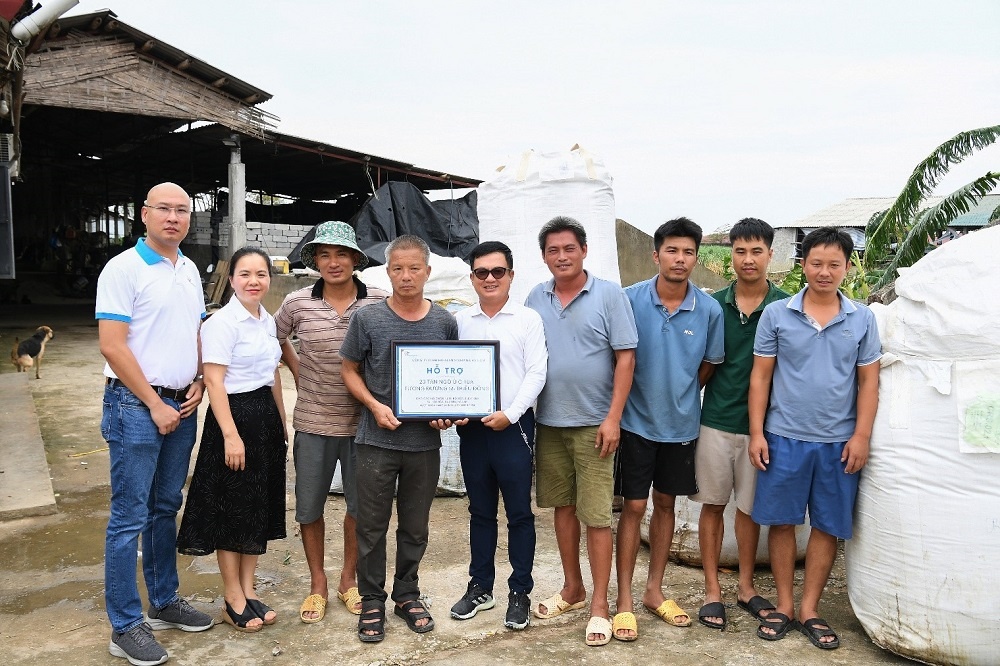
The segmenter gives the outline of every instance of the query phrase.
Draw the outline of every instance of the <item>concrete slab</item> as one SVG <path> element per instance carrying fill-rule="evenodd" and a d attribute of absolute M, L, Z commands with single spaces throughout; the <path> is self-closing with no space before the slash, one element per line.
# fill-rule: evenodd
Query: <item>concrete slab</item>
<path fill-rule="evenodd" d="M 43 442 L 29 384 L 31 373 L 5 373 L 0 376 L 0 422 L 3 426 L 0 430 L 0 520 L 54 514 L 57 509 Z"/>

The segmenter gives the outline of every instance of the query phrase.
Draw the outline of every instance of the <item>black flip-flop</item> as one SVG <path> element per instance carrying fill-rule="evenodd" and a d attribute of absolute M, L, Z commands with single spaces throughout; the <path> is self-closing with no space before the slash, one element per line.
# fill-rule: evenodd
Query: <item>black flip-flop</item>
<path fill-rule="evenodd" d="M 358 623 L 358 637 L 360 641 L 367 643 L 374 643 L 381 642 L 385 637 L 385 606 L 379 601 L 363 602 L 362 612 L 359 616 Z M 372 631 L 376 633 L 370 634 L 364 632 Z"/>
<path fill-rule="evenodd" d="M 727 624 L 727 618 L 725 605 L 721 602 L 710 602 L 701 607 L 698 614 L 698 619 L 700 623 L 712 629 L 716 629 L 721 631 L 725 631 Z M 711 622 L 706 619 L 708 617 L 715 617 L 723 619 L 721 623 Z"/>
<path fill-rule="evenodd" d="M 246 598 L 247 604 L 254 614 L 264 622 L 264 625 L 273 625 L 277 620 L 276 616 L 270 620 L 265 619 L 265 615 L 269 612 L 274 612 L 274 609 L 268 606 L 258 599 L 254 599 Z"/>
<path fill-rule="evenodd" d="M 424 605 L 418 600 L 410 600 L 394 607 L 394 613 L 405 620 L 409 629 L 417 633 L 426 633 L 434 629 L 434 621 Z M 428 619 L 427 623 L 423 625 L 416 625 L 417 621 L 424 618 Z M 415 612 L 410 611 L 420 608 Z"/>
<path fill-rule="evenodd" d="M 783 639 L 787 634 L 790 629 L 794 628 L 798 622 L 781 613 L 776 611 L 761 619 L 761 624 L 757 630 L 757 636 L 763 640 L 774 641 Z M 764 626 L 770 629 L 775 633 L 769 634 L 763 631 Z"/>
<path fill-rule="evenodd" d="M 251 608 L 249 602 L 242 613 L 237 613 L 227 601 L 224 601 L 224 607 L 222 613 L 222 620 L 239 631 L 249 633 L 254 633 L 260 631 L 263 627 L 263 625 L 248 627 L 247 622 L 257 619 L 260 619 Z"/>
<path fill-rule="evenodd" d="M 776 610 L 775 606 L 765 598 L 758 595 L 756 595 L 747 601 L 737 600 L 737 605 L 741 608 L 745 610 L 757 619 L 762 621 L 766 616 L 762 616 L 760 613 L 767 610 Z"/>
<path fill-rule="evenodd" d="M 824 619 L 816 617 L 797 624 L 798 630 L 805 635 L 815 647 L 826 650 L 830 650 L 838 648 L 840 644 L 838 636 Z M 824 642 L 819 639 L 830 636 L 834 637 L 832 641 Z M 821 626 L 827 628 L 818 628 Z"/>

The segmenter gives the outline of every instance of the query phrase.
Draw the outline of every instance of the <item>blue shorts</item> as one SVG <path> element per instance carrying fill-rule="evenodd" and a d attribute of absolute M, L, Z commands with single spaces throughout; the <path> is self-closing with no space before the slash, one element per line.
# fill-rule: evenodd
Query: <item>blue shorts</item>
<path fill-rule="evenodd" d="M 758 471 L 757 486 L 751 517 L 759 525 L 796 525 L 804 523 L 806 508 L 813 527 L 839 538 L 850 539 L 853 534 L 853 511 L 858 488 L 859 473 L 845 474 L 846 462 L 840 462 L 845 443 L 817 443 L 788 438 L 765 432 L 770 462 L 766 471 Z"/>

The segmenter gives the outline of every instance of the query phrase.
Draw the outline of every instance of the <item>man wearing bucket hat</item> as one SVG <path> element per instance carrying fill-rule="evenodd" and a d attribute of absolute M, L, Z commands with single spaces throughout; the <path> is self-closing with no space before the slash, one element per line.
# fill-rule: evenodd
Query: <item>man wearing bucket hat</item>
<path fill-rule="evenodd" d="M 357 549 L 355 526 L 357 495 L 355 480 L 355 437 L 361 408 L 344 385 L 341 376 L 339 350 L 346 334 L 351 316 L 361 307 L 384 300 L 389 294 L 382 290 L 367 286 L 354 275 L 354 269 L 364 267 L 369 261 L 357 244 L 354 230 L 345 222 L 329 221 L 317 225 L 314 239 L 303 246 L 300 259 L 308 267 L 322 274 L 315 284 L 289 293 L 276 315 L 277 335 L 282 347 L 282 357 L 295 378 L 298 395 L 293 414 L 296 512 L 311 578 L 311 589 L 300 609 L 300 620 L 305 623 L 316 623 L 324 618 L 328 595 L 327 577 L 324 569 L 325 503 L 339 461 L 347 509 L 343 524 L 344 562 L 338 587 L 338 596 L 352 613 L 360 613 L 360 601 L 356 581 Z M 288 338 L 293 332 L 299 339 L 299 349 L 297 353 Z"/>

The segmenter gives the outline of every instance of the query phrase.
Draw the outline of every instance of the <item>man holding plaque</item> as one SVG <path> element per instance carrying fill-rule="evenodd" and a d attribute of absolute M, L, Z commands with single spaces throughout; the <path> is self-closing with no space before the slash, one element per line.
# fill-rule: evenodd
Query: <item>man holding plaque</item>
<path fill-rule="evenodd" d="M 363 407 L 356 437 L 358 580 L 363 605 L 357 633 L 362 642 L 379 642 L 384 639 L 385 606 L 386 542 L 394 493 L 397 497 L 396 568 L 392 591 L 395 614 L 404 619 L 411 630 L 421 634 L 434 629 L 433 619 L 419 600 L 418 567 L 427 546 L 430 507 L 435 494 L 440 468 L 440 433 L 426 421 L 401 422 L 392 409 L 393 383 L 393 342 L 458 340 L 458 329 L 454 316 L 423 297 L 423 289 L 430 275 L 429 248 L 421 238 L 405 234 L 392 241 L 385 250 L 386 266 L 393 292 L 385 301 L 360 308 L 352 317 L 341 349 L 343 382 Z"/>
<path fill-rule="evenodd" d="M 554 278 L 533 288 L 524 304 L 541 314 L 549 352 L 546 383 L 539 397 L 536 495 L 539 507 L 555 507 L 554 525 L 564 573 L 564 584 L 560 592 L 534 606 L 535 617 L 546 619 L 586 605 L 586 593 L 579 561 L 581 523 L 587 526 L 587 545 L 593 588 L 585 643 L 594 646 L 608 644 L 612 633 L 607 596 L 613 555 L 611 523 L 614 454 L 620 440 L 620 421 L 632 382 L 638 337 L 631 307 L 622 287 L 589 274 L 582 266 L 587 253 L 586 232 L 577 220 L 559 216 L 544 224 L 538 236 L 543 259 Z"/>
<path fill-rule="evenodd" d="M 469 569 L 470 580 L 465 595 L 451 608 L 451 617 L 461 620 L 470 619 L 479 611 L 494 608 L 495 559 L 498 537 L 497 513 L 499 493 L 502 493 L 508 526 L 508 552 L 512 573 L 508 580 L 509 592 L 505 626 L 519 631 L 529 624 L 529 595 L 533 588 L 532 571 L 536 537 L 531 501 L 532 466 L 534 437 L 534 404 L 545 383 L 547 355 L 542 319 L 535 311 L 510 300 L 509 295 L 514 274 L 512 252 L 506 244 L 488 240 L 474 248 L 470 256 L 472 265 L 471 280 L 480 302 L 456 314 L 460 340 L 499 340 L 500 384 L 500 409 L 482 419 L 459 427 L 461 464 L 469 501 L 471 562 Z"/>

